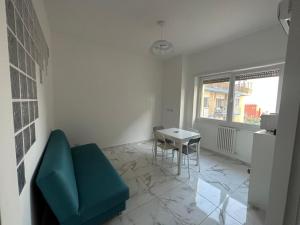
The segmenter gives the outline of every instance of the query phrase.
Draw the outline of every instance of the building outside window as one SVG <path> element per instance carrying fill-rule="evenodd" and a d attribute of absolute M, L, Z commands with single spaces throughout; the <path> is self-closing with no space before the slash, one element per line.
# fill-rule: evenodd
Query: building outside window
<path fill-rule="evenodd" d="M 201 104 L 200 105 L 201 109 L 199 110 L 201 118 L 220 120 L 253 125 L 260 125 L 260 118 L 262 114 L 276 113 L 276 110 L 280 69 L 276 68 L 268 69 L 265 68 L 260 71 L 255 70 L 254 72 L 248 71 L 244 73 L 229 73 L 228 77 L 221 77 L 207 78 L 202 80 L 200 90 L 201 90 L 200 97 Z M 230 99 L 234 99 L 231 102 Z"/>
<path fill-rule="evenodd" d="M 201 117 L 220 120 L 226 120 L 227 114 L 227 108 L 229 89 L 229 79 L 227 78 L 225 79 L 210 80 L 203 83 L 203 90 L 202 94 L 203 98 L 203 105 L 201 113 Z"/>
<path fill-rule="evenodd" d="M 204 97 L 204 103 L 203 107 L 205 108 L 209 108 L 209 97 Z"/>
<path fill-rule="evenodd" d="M 234 116 L 240 115 L 241 113 L 241 108 L 243 107 L 240 107 L 240 97 L 238 96 L 236 96 L 234 102 Z"/>

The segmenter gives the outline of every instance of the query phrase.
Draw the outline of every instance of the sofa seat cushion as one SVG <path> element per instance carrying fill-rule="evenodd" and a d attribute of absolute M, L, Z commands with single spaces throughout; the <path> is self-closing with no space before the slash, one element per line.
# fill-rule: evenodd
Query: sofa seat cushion
<path fill-rule="evenodd" d="M 100 213 L 104 213 L 110 209 L 125 202 L 129 197 L 129 190 L 127 186 L 106 157 L 96 144 L 90 144 L 72 148 L 72 154 L 78 192 L 79 202 L 79 212 L 81 223 L 91 219 Z"/>

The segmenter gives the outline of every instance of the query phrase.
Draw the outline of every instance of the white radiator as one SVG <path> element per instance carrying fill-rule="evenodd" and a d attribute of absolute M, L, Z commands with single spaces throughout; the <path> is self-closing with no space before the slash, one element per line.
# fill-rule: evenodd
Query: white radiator
<path fill-rule="evenodd" d="M 235 153 L 236 139 L 237 133 L 237 129 L 228 127 L 219 126 L 218 128 L 217 139 L 217 144 L 218 150 L 223 152 L 230 153 Z"/>

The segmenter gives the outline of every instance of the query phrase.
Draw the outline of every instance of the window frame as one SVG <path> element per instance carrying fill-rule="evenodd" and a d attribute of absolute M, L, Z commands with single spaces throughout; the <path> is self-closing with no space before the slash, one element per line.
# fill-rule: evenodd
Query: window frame
<path fill-rule="evenodd" d="M 280 62 L 282 63 L 278 63 L 267 65 L 231 70 L 223 72 L 209 73 L 204 74 L 196 76 L 197 82 L 196 120 L 204 122 L 214 123 L 218 125 L 229 126 L 243 129 L 252 130 L 256 130 L 261 126 L 257 125 L 237 122 L 233 122 L 234 100 L 234 90 L 236 78 L 238 76 L 242 73 L 250 73 L 261 72 L 267 70 L 273 70 L 278 69 L 280 70 L 279 75 L 279 80 L 277 96 L 276 109 L 276 113 L 278 113 L 281 99 L 282 83 L 283 82 L 284 62 Z M 227 111 L 226 120 L 220 120 L 211 118 L 201 117 L 202 101 L 203 85 L 203 81 L 208 80 L 217 79 L 221 78 L 229 78 L 229 89 L 227 107 Z"/>

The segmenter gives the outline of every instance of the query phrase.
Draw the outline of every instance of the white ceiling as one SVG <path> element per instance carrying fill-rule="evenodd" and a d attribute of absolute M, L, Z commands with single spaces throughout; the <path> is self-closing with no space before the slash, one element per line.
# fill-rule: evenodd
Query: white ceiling
<path fill-rule="evenodd" d="M 148 53 L 151 43 L 160 37 L 160 31 L 156 24 L 157 20 L 162 19 L 166 20 L 165 38 L 175 43 L 175 54 L 187 53 L 203 49 L 229 41 L 278 24 L 277 19 L 277 5 L 280 0 L 45 0 L 52 31 L 67 33 L 81 39 L 88 40 L 95 42 L 102 42 L 106 44 L 133 50 L 138 53 Z"/>

